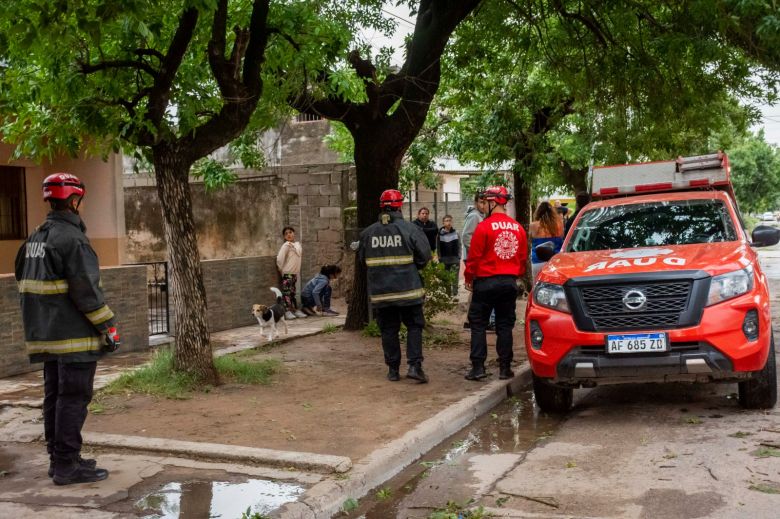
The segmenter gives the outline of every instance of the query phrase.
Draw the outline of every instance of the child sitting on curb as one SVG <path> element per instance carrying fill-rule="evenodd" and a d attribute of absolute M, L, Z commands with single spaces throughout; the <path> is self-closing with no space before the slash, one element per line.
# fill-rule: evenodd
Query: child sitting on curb
<path fill-rule="evenodd" d="M 329 316 L 336 316 L 340 314 L 330 308 L 330 304 L 332 289 L 330 285 L 331 281 L 337 279 L 342 269 L 336 265 L 323 265 L 319 274 L 310 280 L 304 287 L 301 295 L 302 305 L 302 311 L 310 316 L 318 315 Z"/>

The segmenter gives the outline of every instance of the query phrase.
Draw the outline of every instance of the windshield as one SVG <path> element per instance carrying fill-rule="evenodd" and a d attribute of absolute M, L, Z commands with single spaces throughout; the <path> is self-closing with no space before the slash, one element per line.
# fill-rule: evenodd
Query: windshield
<path fill-rule="evenodd" d="M 698 199 L 690 200 L 639 203 L 597 208 L 585 212 L 573 232 L 567 247 L 568 252 L 706 243 L 737 240 L 736 231 L 728 211 L 722 201 Z"/>

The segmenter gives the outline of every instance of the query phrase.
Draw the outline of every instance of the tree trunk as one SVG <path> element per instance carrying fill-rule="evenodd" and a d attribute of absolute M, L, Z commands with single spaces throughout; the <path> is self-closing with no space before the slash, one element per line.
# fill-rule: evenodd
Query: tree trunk
<path fill-rule="evenodd" d="M 526 265 L 526 271 L 523 280 L 529 291 L 532 284 L 532 273 L 530 259 L 530 246 L 531 240 L 528 233 L 531 220 L 531 189 L 523 177 L 520 172 L 520 164 L 516 162 L 513 171 L 513 175 L 515 195 L 515 212 L 518 222 L 522 225 L 528 237 L 528 253 Z"/>
<path fill-rule="evenodd" d="M 175 370 L 189 373 L 205 384 L 216 384 L 218 380 L 214 364 L 206 316 L 206 297 L 194 223 L 189 182 L 190 162 L 182 160 L 178 149 L 158 146 L 153 149 L 153 159 L 164 225 L 165 237 L 168 245 L 174 309 L 176 317 L 176 335 L 174 365 Z"/>
<path fill-rule="evenodd" d="M 369 137 L 361 135 L 353 135 L 355 140 L 355 159 L 357 183 L 357 224 L 360 231 L 377 221 L 379 213 L 379 199 L 382 192 L 387 189 L 397 189 L 401 162 L 406 148 L 400 150 L 388 149 L 386 137 Z M 361 330 L 368 321 L 369 310 L 365 264 L 356 261 L 351 297 L 344 328 L 350 330 Z"/>

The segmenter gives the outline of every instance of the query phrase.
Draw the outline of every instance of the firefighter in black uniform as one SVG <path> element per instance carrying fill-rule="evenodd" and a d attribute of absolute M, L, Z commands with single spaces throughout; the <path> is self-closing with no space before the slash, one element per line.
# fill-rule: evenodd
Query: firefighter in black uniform
<path fill-rule="evenodd" d="M 80 458 L 82 443 L 81 430 L 87 415 L 87 407 L 92 397 L 97 360 L 108 351 L 115 351 L 120 344 L 113 313 L 105 303 L 100 284 L 98 259 L 87 238 L 78 210 L 85 191 L 84 184 L 75 176 L 64 172 L 47 176 L 43 184 L 43 198 L 50 203 L 52 209 L 44 223 L 37 227 L 18 252 L 15 263 L 15 275 L 19 289 L 27 352 L 32 363 L 44 362 L 44 398 L 43 409 L 45 438 L 50 459 L 49 475 L 57 485 L 98 481 L 108 478 L 108 471 L 96 467 L 95 460 Z"/>
<path fill-rule="evenodd" d="M 381 214 L 378 221 L 364 230 L 360 237 L 359 260 L 365 261 L 368 273 L 368 291 L 371 304 L 376 310 L 377 319 L 380 329 L 385 361 L 389 368 L 387 377 L 391 382 L 400 380 L 399 370 L 401 358 L 399 334 L 401 321 L 407 326 L 407 362 L 409 366 L 406 377 L 425 384 L 428 380 L 423 370 L 422 331 L 425 323 L 422 306 L 424 291 L 419 271 L 431 260 L 431 249 L 427 239 L 420 228 L 404 220 L 401 211 L 404 196 L 397 190 L 385 190 L 380 197 Z"/>

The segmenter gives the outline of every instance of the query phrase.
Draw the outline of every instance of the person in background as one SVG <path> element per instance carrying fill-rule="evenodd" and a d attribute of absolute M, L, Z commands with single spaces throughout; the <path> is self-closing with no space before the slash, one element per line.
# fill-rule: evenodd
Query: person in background
<path fill-rule="evenodd" d="M 120 338 L 116 328 L 114 314 L 105 302 L 100 283 L 100 270 L 97 256 L 85 234 L 86 228 L 79 215 L 79 209 L 85 193 L 85 186 L 76 176 L 66 173 L 55 173 L 45 178 L 43 185 L 43 199 L 52 206 L 45 221 L 36 228 L 20 249 L 15 259 L 15 277 L 17 281 L 21 306 L 26 347 L 31 363 L 43 362 L 44 393 L 43 408 L 44 436 L 50 459 L 48 475 L 58 485 L 101 481 L 108 477 L 108 470 L 97 468 L 95 459 L 81 459 L 82 438 L 81 431 L 88 414 L 88 405 L 92 398 L 97 361 L 108 352 L 116 351 L 120 346 Z"/>
<path fill-rule="evenodd" d="M 525 273 L 527 257 L 527 240 L 525 230 L 518 222 L 506 214 L 506 204 L 512 198 L 505 186 L 493 186 L 484 190 L 481 195 L 486 202 L 486 218 L 475 228 L 466 265 L 465 280 L 467 290 L 473 291 L 473 297 L 469 308 L 468 317 L 471 324 L 471 349 L 470 354 L 471 368 L 464 378 L 476 381 L 488 377 L 484 367 L 487 356 L 486 330 L 490 313 L 495 310 L 496 328 L 496 349 L 500 371 L 499 379 L 508 379 L 514 376 L 511 366 L 513 358 L 513 341 L 512 332 L 516 319 L 517 279 Z"/>
<path fill-rule="evenodd" d="M 453 219 L 451 215 L 445 215 L 442 221 L 443 225 L 439 230 L 437 238 L 437 246 L 436 248 L 439 262 L 443 263 L 448 271 L 454 273 L 454 279 L 450 291 L 450 296 L 457 296 L 458 290 L 458 276 L 460 264 L 461 251 L 459 235 L 456 230 L 452 227 Z"/>
<path fill-rule="evenodd" d="M 572 225 L 579 213 L 586 205 L 590 203 L 591 199 L 590 193 L 586 191 L 581 191 L 577 193 L 575 198 L 576 202 L 576 209 L 572 215 L 567 219 L 565 226 L 564 239 L 566 235 L 567 236 Z"/>
<path fill-rule="evenodd" d="M 532 241 L 531 250 L 532 274 L 534 281 L 538 273 L 542 268 L 545 262 L 541 261 L 536 254 L 535 247 L 546 242 L 553 242 L 556 253 L 560 251 L 563 241 L 563 223 L 559 215 L 548 201 L 542 201 L 534 214 L 534 218 L 529 227 L 529 233 Z"/>
<path fill-rule="evenodd" d="M 283 228 L 282 235 L 285 241 L 279 251 L 276 262 L 279 273 L 282 279 L 281 288 L 286 311 L 285 316 L 285 320 L 292 320 L 298 317 L 304 317 L 308 316 L 297 308 L 296 293 L 296 288 L 297 280 L 300 275 L 301 266 L 302 248 L 300 242 L 295 241 L 295 231 L 293 227 L 288 226 Z"/>
<path fill-rule="evenodd" d="M 309 281 L 304 287 L 301 294 L 302 311 L 308 315 L 312 316 L 320 314 L 324 316 L 337 316 L 339 313 L 331 309 L 331 299 L 332 289 L 330 285 L 331 281 L 336 280 L 341 272 L 341 268 L 336 265 L 325 265 L 320 268 L 320 273 Z"/>
<path fill-rule="evenodd" d="M 431 260 L 431 250 L 427 239 L 418 226 L 404 220 L 401 211 L 404 196 L 397 189 L 388 189 L 381 194 L 379 220 L 361 232 L 358 250 L 358 261 L 364 261 L 367 268 L 367 285 L 370 303 L 375 310 L 380 331 L 385 363 L 388 367 L 387 379 L 392 382 L 399 381 L 401 356 L 399 332 L 402 321 L 407 326 L 407 357 L 408 369 L 406 377 L 425 384 L 429 380 L 422 368 L 423 357 L 422 336 L 425 320 L 423 312 L 424 289 L 419 271 Z"/>
<path fill-rule="evenodd" d="M 462 235 L 463 248 L 462 249 L 462 258 L 465 266 L 467 259 L 472 236 L 478 224 L 484 219 L 484 215 L 487 209 L 487 204 L 484 198 L 481 198 L 481 192 L 477 192 L 474 197 L 474 206 L 468 208 L 465 217 Z M 495 312 L 491 312 L 487 329 L 491 331 L 495 330 Z M 467 303 L 470 305 L 472 300 L 472 294 L 470 291 Z M 470 324 L 467 320 L 464 324 L 464 328 L 469 328 Z"/>
<path fill-rule="evenodd" d="M 429 243 L 430 249 L 434 252 L 436 249 L 436 242 L 438 233 L 438 229 L 435 223 L 429 219 L 430 213 L 429 209 L 426 207 L 422 207 L 418 212 L 417 218 L 412 222 L 422 230 Z"/>

